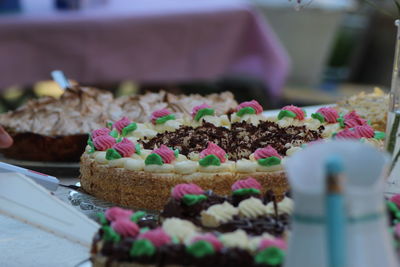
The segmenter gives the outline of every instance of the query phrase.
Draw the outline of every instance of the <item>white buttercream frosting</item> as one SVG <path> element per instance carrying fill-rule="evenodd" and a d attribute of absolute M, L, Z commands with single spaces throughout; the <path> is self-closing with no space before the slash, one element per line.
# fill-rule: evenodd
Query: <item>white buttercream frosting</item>
<path fill-rule="evenodd" d="M 158 124 L 154 125 L 154 130 L 158 132 L 158 133 L 162 133 L 167 132 L 165 131 L 171 132 L 175 131 L 177 129 L 183 124 L 181 120 L 169 120 L 162 124 Z"/>
<path fill-rule="evenodd" d="M 257 168 L 257 162 L 250 160 L 245 159 L 241 159 L 236 162 L 236 171 L 240 173 L 251 173 L 256 172 Z"/>
<path fill-rule="evenodd" d="M 94 154 L 94 158 L 97 163 L 103 164 L 107 164 L 108 162 L 108 160 L 106 158 L 106 152 L 104 151 L 98 151 L 94 153 L 92 154 Z"/>
<path fill-rule="evenodd" d="M 240 122 L 244 121 L 252 124 L 256 126 L 261 122 L 259 121 L 266 121 L 267 119 L 266 117 L 261 114 L 245 114 L 244 116 L 240 117 L 236 115 L 236 113 L 234 113 L 233 115 L 232 113 L 231 119 L 232 123 L 236 122 Z"/>
<path fill-rule="evenodd" d="M 229 233 L 222 234 L 219 238 L 226 248 L 234 248 L 249 249 L 249 238 L 245 231 L 241 230 L 236 230 L 236 231 Z"/>
<path fill-rule="evenodd" d="M 146 165 L 145 164 L 144 169 L 146 172 L 163 173 L 169 173 L 174 172 L 174 165 L 170 164 L 157 165 L 155 164 L 149 164 L 151 165 Z"/>
<path fill-rule="evenodd" d="M 290 148 L 286 151 L 286 155 L 289 156 L 290 156 L 299 151 L 303 149 L 302 148 L 297 146 L 294 146 Z"/>
<path fill-rule="evenodd" d="M 139 159 L 127 158 L 125 162 L 125 163 L 124 167 L 128 170 L 135 171 L 142 171 L 144 168 L 145 164 L 143 159 Z"/>
<path fill-rule="evenodd" d="M 239 211 L 239 214 L 244 217 L 251 218 L 256 218 L 262 216 L 266 214 L 266 208 L 265 206 L 260 199 L 252 197 L 251 198 L 241 201 L 238 207 Z"/>
<path fill-rule="evenodd" d="M 222 223 L 228 222 L 229 221 L 234 217 L 232 216 L 238 215 L 239 211 L 239 210 L 227 202 L 222 203 L 224 204 L 217 204 L 210 207 L 205 211 L 201 211 L 201 221 L 204 226 L 209 227 L 217 227 Z"/>
<path fill-rule="evenodd" d="M 177 162 L 175 164 L 175 170 L 177 173 L 184 174 L 190 174 L 196 172 L 198 169 L 198 163 L 194 161 L 186 160 L 187 161 Z"/>
<path fill-rule="evenodd" d="M 235 163 L 231 161 L 226 161 L 228 162 L 222 163 L 218 166 L 213 165 L 207 166 L 203 166 L 199 165 L 199 171 L 202 172 L 212 173 L 221 172 L 233 172 L 235 169 Z"/>
<path fill-rule="evenodd" d="M 176 218 L 168 218 L 163 222 L 162 227 L 165 232 L 170 236 L 178 238 L 181 242 L 185 241 L 187 238 L 195 234 L 197 229 L 195 225 L 191 222 L 189 221 Z"/>
<path fill-rule="evenodd" d="M 278 213 L 279 215 L 286 214 L 292 214 L 294 208 L 294 204 L 292 199 L 287 197 L 286 196 L 283 200 L 277 203 L 278 209 Z M 275 214 L 275 212 L 273 202 L 271 202 L 267 204 L 266 208 L 266 212 L 269 214 Z"/>

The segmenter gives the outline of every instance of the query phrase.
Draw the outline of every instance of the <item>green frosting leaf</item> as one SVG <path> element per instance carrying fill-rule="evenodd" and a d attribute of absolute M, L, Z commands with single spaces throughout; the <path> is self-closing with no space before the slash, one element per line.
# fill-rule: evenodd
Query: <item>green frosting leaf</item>
<path fill-rule="evenodd" d="M 199 164 L 204 167 L 211 166 L 209 165 L 218 166 L 222 165 L 220 160 L 217 156 L 213 155 L 207 155 L 207 156 L 199 160 Z"/>
<path fill-rule="evenodd" d="M 114 129 L 115 130 L 113 130 L 108 134 L 111 136 L 115 138 L 117 138 L 119 135 L 118 131 Z"/>
<path fill-rule="evenodd" d="M 258 253 L 255 257 L 255 262 L 259 264 L 264 264 L 270 266 L 274 266 L 282 264 L 284 260 L 285 254 L 282 250 L 276 247 L 269 247 Z"/>
<path fill-rule="evenodd" d="M 131 217 L 131 221 L 136 222 L 136 223 L 142 218 L 145 216 L 146 216 L 147 213 L 143 211 L 138 211 L 134 213 Z"/>
<path fill-rule="evenodd" d="M 126 136 L 130 133 L 136 130 L 137 128 L 137 124 L 133 122 L 122 129 L 122 136 Z"/>
<path fill-rule="evenodd" d="M 148 227 L 142 227 L 144 228 L 140 228 L 140 233 L 144 233 L 150 230 L 150 228 Z"/>
<path fill-rule="evenodd" d="M 194 205 L 198 203 L 207 199 L 207 196 L 203 195 L 201 195 L 187 194 L 183 196 L 182 200 L 185 205 L 190 206 Z"/>
<path fill-rule="evenodd" d="M 272 156 L 267 158 L 261 159 L 258 160 L 258 164 L 263 166 L 268 167 L 281 164 L 281 159 L 277 158 L 279 157 Z"/>
<path fill-rule="evenodd" d="M 259 194 L 257 195 L 261 194 L 260 190 L 253 188 L 243 188 L 241 189 L 240 189 L 233 191 L 233 195 L 241 196 L 248 195 Z"/>
<path fill-rule="evenodd" d="M 109 226 L 102 226 L 103 234 L 103 238 L 105 241 L 118 242 L 122 239 L 121 238 L 119 234 L 115 232 L 113 228 Z"/>
<path fill-rule="evenodd" d="M 318 113 L 315 113 L 311 114 L 311 117 L 318 120 L 322 123 L 326 122 L 325 121 L 325 120 L 324 116 L 320 113 L 316 112 Z"/>
<path fill-rule="evenodd" d="M 120 143 L 123 139 L 123 137 L 119 137 L 116 139 L 116 143 Z"/>
<path fill-rule="evenodd" d="M 111 122 L 106 122 L 106 127 L 110 129 L 112 129 L 113 123 Z"/>
<path fill-rule="evenodd" d="M 105 216 L 104 213 L 100 212 L 96 214 L 99 221 L 101 225 L 105 226 L 108 225 L 108 221 Z"/>
<path fill-rule="evenodd" d="M 135 146 L 135 153 L 139 155 L 141 154 L 141 150 L 140 145 L 138 142 Z"/>
<path fill-rule="evenodd" d="M 154 255 L 156 251 L 156 249 L 152 242 L 146 239 L 142 239 L 135 241 L 132 245 L 132 246 L 130 250 L 130 255 L 133 257 L 137 257 L 146 256 L 150 257 Z"/>
<path fill-rule="evenodd" d="M 161 156 L 155 153 L 151 153 L 153 154 L 148 155 L 146 159 L 145 160 L 145 165 L 162 165 L 164 164 L 163 160 Z"/>
<path fill-rule="evenodd" d="M 250 107 L 243 107 L 245 108 L 241 108 L 236 114 L 237 116 L 242 117 L 247 114 L 255 114 L 256 112 L 256 110 L 254 108 Z"/>
<path fill-rule="evenodd" d="M 174 120 L 176 119 L 175 115 L 171 114 L 164 116 L 159 118 L 155 120 L 155 124 L 163 124 L 167 121 L 170 120 Z"/>
<path fill-rule="evenodd" d="M 307 117 L 307 111 L 306 110 L 302 108 L 303 114 L 304 112 L 304 117 Z"/>
<path fill-rule="evenodd" d="M 288 110 L 281 110 L 278 115 L 278 120 L 280 120 L 284 118 L 285 117 L 295 118 L 296 116 L 297 115 L 293 112 Z"/>
<path fill-rule="evenodd" d="M 394 202 L 388 201 L 387 202 L 387 206 L 389 210 L 393 213 L 397 213 L 399 210 L 397 206 Z"/>
<path fill-rule="evenodd" d="M 204 109 L 200 109 L 195 116 L 194 120 L 198 121 L 203 117 L 207 115 L 212 116 L 215 114 L 215 110 L 210 108 L 202 108 Z"/>
<path fill-rule="evenodd" d="M 171 238 L 171 242 L 174 244 L 180 244 L 181 243 L 178 237 L 176 236 L 172 236 Z"/>
<path fill-rule="evenodd" d="M 341 114 L 340 116 L 337 120 L 337 122 L 339 122 L 340 127 L 343 128 L 345 127 L 345 123 L 344 122 L 345 120 L 343 116 Z"/>
<path fill-rule="evenodd" d="M 213 246 L 213 245 L 206 241 L 202 240 L 200 240 L 188 246 L 186 249 L 187 252 L 196 258 L 202 258 L 206 256 L 215 254 L 215 250 Z"/>
<path fill-rule="evenodd" d="M 90 149 L 88 153 L 94 153 L 96 150 L 94 146 L 94 144 L 90 135 L 89 136 L 87 143 L 90 147 Z"/>
<path fill-rule="evenodd" d="M 178 158 L 180 152 L 179 149 L 175 149 L 174 152 L 175 158 Z"/>
<path fill-rule="evenodd" d="M 122 158 L 122 157 L 115 149 L 111 148 L 106 151 L 106 159 L 109 160 L 113 160 Z"/>
<path fill-rule="evenodd" d="M 374 138 L 378 140 L 381 140 L 385 138 L 386 136 L 387 135 L 383 132 L 377 131 L 375 131 Z"/>

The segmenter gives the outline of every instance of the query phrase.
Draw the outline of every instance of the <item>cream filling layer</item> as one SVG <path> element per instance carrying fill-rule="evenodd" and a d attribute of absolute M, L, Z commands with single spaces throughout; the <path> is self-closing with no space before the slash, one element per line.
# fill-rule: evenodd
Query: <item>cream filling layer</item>
<path fill-rule="evenodd" d="M 198 121 L 193 120 L 188 124 L 193 127 L 197 127 L 201 126 L 204 122 L 207 122 L 212 124 L 217 127 L 223 127 L 230 128 L 231 124 L 231 123 L 227 115 L 217 116 L 211 116 L 207 115 L 203 117 Z"/>
<path fill-rule="evenodd" d="M 176 130 L 183 124 L 181 120 L 169 120 L 162 124 L 159 124 L 153 125 L 153 129 L 157 132 L 159 133 L 163 133 L 169 131 L 167 132 L 172 132 Z"/>
<path fill-rule="evenodd" d="M 231 119 L 232 123 L 236 122 L 240 122 L 244 121 L 252 124 L 253 125 L 258 126 L 261 120 L 262 121 L 266 121 L 267 119 L 268 118 L 261 114 L 245 114 L 244 116 L 240 117 L 235 114 L 237 113 L 235 113 L 231 115 Z"/>

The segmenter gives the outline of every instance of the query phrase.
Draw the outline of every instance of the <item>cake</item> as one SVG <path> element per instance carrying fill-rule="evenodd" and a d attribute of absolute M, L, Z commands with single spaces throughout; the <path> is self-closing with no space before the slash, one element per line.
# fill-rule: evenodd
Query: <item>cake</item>
<path fill-rule="evenodd" d="M 260 183 L 252 177 L 236 181 L 231 187 L 231 194 L 227 196 L 221 196 L 215 193 L 211 190 L 204 190 L 196 184 L 179 184 L 172 189 L 170 199 L 164 207 L 161 213 L 161 220 L 165 220 L 169 218 L 177 218 L 190 221 L 195 225 L 208 231 L 216 231 L 220 233 L 233 232 L 239 230 L 243 231 L 251 235 L 261 235 L 267 233 L 279 237 L 283 237 L 289 228 L 289 217 L 292 213 L 293 209 L 293 200 L 286 194 L 282 199 L 278 200 L 272 191 L 268 191 L 264 194 Z"/>
<path fill-rule="evenodd" d="M 154 111 L 166 108 L 170 110 L 175 114 L 177 118 L 181 118 L 186 115 L 190 115 L 192 107 L 205 103 L 214 107 L 217 115 L 223 115 L 228 113 L 236 107 L 237 103 L 232 93 L 230 92 L 215 93 L 204 96 L 197 94 L 186 95 L 182 94 L 178 95 L 165 92 L 162 89 L 160 92 L 154 93 L 147 93 L 143 95 L 127 96 L 120 97 L 116 99 L 116 104 L 124 111 L 124 115 L 136 122 L 146 122 Z"/>
<path fill-rule="evenodd" d="M 386 131 L 387 114 L 389 106 L 389 94 L 384 93 L 381 89 L 375 88 L 372 93 L 368 93 L 362 92 L 359 94 L 351 97 L 339 102 L 335 108 L 342 113 L 346 113 L 350 112 L 354 110 L 362 117 L 371 121 L 371 126 L 375 129 L 379 131 Z"/>
<path fill-rule="evenodd" d="M 292 105 L 283 107 L 277 116 L 266 118 L 262 113 L 262 106 L 255 100 L 239 104 L 230 116 L 225 115 L 217 116 L 213 108 L 205 103 L 194 107 L 190 117 L 177 118 L 169 109 L 158 110 L 152 113 L 150 121 L 146 123 L 136 123 L 126 117 L 107 127 L 92 132 L 87 147 L 81 158 L 81 185 L 85 191 L 99 198 L 127 207 L 160 210 L 169 196 L 169 189 L 178 184 L 187 183 L 195 183 L 203 188 L 208 188 L 221 195 L 229 194 L 233 183 L 248 176 L 252 176 L 267 190 L 272 190 L 279 199 L 288 189 L 288 184 L 283 166 L 286 158 L 302 148 L 305 144 L 332 138 L 347 138 L 356 139 L 378 146 L 382 144 L 383 134 L 376 131 L 354 111 L 341 116 L 332 108 L 322 108 L 308 118 L 302 109 Z"/>
<path fill-rule="evenodd" d="M 78 161 L 80 156 L 85 149 L 87 138 L 87 133 L 102 126 L 108 120 L 114 120 L 121 116 L 122 112 L 120 108 L 113 103 L 114 99 L 111 93 L 93 88 L 75 86 L 66 90 L 60 99 L 49 97 L 44 97 L 39 99 L 31 100 L 16 110 L 0 115 L 0 123 L 10 134 L 14 140 L 14 144 L 9 148 L 1 150 L 5 157 L 16 159 L 36 161 L 58 161 L 65 162 Z"/>
<path fill-rule="evenodd" d="M 0 115 L 0 123 L 10 134 L 14 140 L 13 147 L 1 150 L 5 157 L 15 159 L 35 161 L 64 162 L 78 162 L 80 157 L 86 146 L 88 133 L 103 126 L 107 121 L 115 121 L 124 114 L 128 114 L 130 118 L 138 122 L 144 122 L 152 112 L 160 108 L 172 108 L 178 116 L 182 117 L 190 103 L 196 104 L 201 100 L 217 106 L 221 115 L 227 112 L 237 104 L 231 93 L 213 94 L 205 97 L 197 95 L 172 95 L 164 91 L 129 97 L 122 97 L 115 99 L 110 92 L 88 87 L 74 86 L 66 90 L 60 99 L 48 97 L 32 100 L 16 110 Z"/>
<path fill-rule="evenodd" d="M 181 184 L 173 188 L 170 202 L 165 206 L 167 207 L 173 202 L 191 207 L 200 208 L 200 203 L 205 204 L 198 210 L 205 214 L 210 214 L 209 209 L 215 209 L 214 217 L 229 220 L 229 210 L 238 209 L 234 219 L 236 227 L 219 231 L 215 228 L 211 229 L 195 223 L 197 215 L 185 215 L 186 218 L 166 216 L 165 211 L 162 215 L 162 221 L 157 222 L 141 211 L 135 212 L 115 207 L 109 209 L 103 214 L 99 214 L 100 229 L 94 238 L 91 253 L 91 260 L 94 266 L 238 266 L 254 266 L 277 267 L 282 266 L 287 247 L 286 242 L 288 230 L 288 216 L 287 212 L 291 210 L 291 204 L 280 205 L 269 193 L 266 197 L 261 197 L 261 185 L 252 178 L 238 181 L 232 185 L 232 196 L 221 196 L 209 191 L 205 191 L 195 184 Z M 223 201 L 224 205 L 231 205 L 231 209 L 216 210 L 214 200 L 218 202 Z M 262 200 L 266 205 L 262 204 L 254 206 L 249 201 Z M 277 215 L 281 211 L 286 217 Z M 248 225 L 243 222 L 254 221 Z M 197 200 L 188 202 L 187 199 Z M 234 197 L 240 195 L 240 199 Z"/>

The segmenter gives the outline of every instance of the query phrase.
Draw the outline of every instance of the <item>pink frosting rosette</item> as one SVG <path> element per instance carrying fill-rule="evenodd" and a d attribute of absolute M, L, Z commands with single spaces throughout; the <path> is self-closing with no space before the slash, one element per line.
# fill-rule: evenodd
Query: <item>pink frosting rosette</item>
<path fill-rule="evenodd" d="M 220 251 L 223 247 L 223 245 L 221 241 L 214 235 L 210 233 L 206 233 L 206 234 L 195 236 L 191 241 L 191 243 L 195 243 L 199 241 L 205 241 L 211 244 L 213 247 L 215 251 Z"/>
<path fill-rule="evenodd" d="M 254 109 L 256 114 L 259 114 L 263 112 L 263 108 L 262 107 L 256 100 L 251 100 L 253 101 L 249 101 L 243 102 L 237 106 L 236 111 L 238 111 L 244 108 L 249 107 Z"/>
<path fill-rule="evenodd" d="M 276 238 L 272 239 L 262 239 L 259 245 L 259 250 L 263 250 L 270 247 L 274 247 L 278 248 L 282 250 L 286 250 L 287 249 L 287 245 L 285 241 L 286 240 L 284 240 L 280 238 Z"/>
<path fill-rule="evenodd" d="M 113 147 L 114 144 L 116 144 L 116 140 L 112 136 L 106 135 L 100 135 L 93 139 L 93 144 L 97 151 L 104 151 L 108 149 Z"/>
<path fill-rule="evenodd" d="M 360 137 L 355 131 L 348 129 L 344 129 L 336 134 L 335 137 L 337 139 L 359 139 Z"/>
<path fill-rule="evenodd" d="M 113 127 L 117 129 L 119 133 L 121 133 L 123 129 L 127 126 L 133 122 L 126 117 L 123 117 L 123 118 L 119 120 L 113 124 Z"/>
<path fill-rule="evenodd" d="M 318 108 L 317 113 L 320 113 L 324 118 L 327 123 L 336 123 L 339 116 L 338 111 L 331 107 L 323 107 L 319 109 Z"/>
<path fill-rule="evenodd" d="M 117 219 L 111 223 L 111 226 L 116 232 L 124 237 L 136 237 L 138 234 L 140 230 L 137 224 L 128 219 Z"/>
<path fill-rule="evenodd" d="M 166 108 L 165 108 L 158 110 L 154 111 L 151 115 L 151 120 L 153 124 L 156 124 L 156 120 L 162 117 L 167 116 L 172 114 L 172 112 L 171 112 Z"/>
<path fill-rule="evenodd" d="M 393 196 L 388 200 L 394 203 L 400 208 L 400 194 L 398 194 Z"/>
<path fill-rule="evenodd" d="M 303 120 L 305 117 L 305 112 L 300 108 L 296 106 L 292 105 L 290 105 L 283 107 L 282 110 L 286 110 L 292 112 L 296 115 L 294 118 L 299 120 Z"/>
<path fill-rule="evenodd" d="M 171 237 L 161 228 L 155 228 L 157 229 L 147 231 L 143 233 L 142 233 L 138 236 L 138 240 L 143 239 L 149 240 L 155 247 L 160 247 L 167 244 L 171 243 Z"/>
<path fill-rule="evenodd" d="M 171 194 L 173 198 L 177 200 L 181 200 L 184 196 L 188 194 L 193 195 L 200 195 L 204 194 L 204 190 L 202 188 L 195 184 L 191 183 L 187 184 L 179 184 L 175 186 L 172 190 Z"/>
<path fill-rule="evenodd" d="M 104 135 L 107 135 L 112 131 L 108 128 L 100 128 L 102 129 L 97 129 L 92 131 L 91 134 L 92 139 L 96 138 L 96 137 Z"/>
<path fill-rule="evenodd" d="M 176 159 L 174 151 L 173 151 L 165 145 L 161 145 L 160 148 L 154 149 L 153 152 L 154 153 L 159 155 L 162 159 L 164 163 L 169 164 L 173 162 Z"/>
<path fill-rule="evenodd" d="M 369 138 L 373 138 L 375 134 L 374 130 L 370 125 L 366 124 L 364 125 L 359 125 L 354 127 L 353 129 L 356 134 L 360 137 Z"/>
<path fill-rule="evenodd" d="M 122 157 L 129 157 L 133 154 L 135 153 L 136 149 L 135 150 L 135 145 L 128 139 L 127 138 L 123 138 L 121 142 L 115 144 L 113 147 Z"/>
<path fill-rule="evenodd" d="M 214 155 L 217 157 L 218 157 L 221 162 L 222 163 L 226 162 L 226 154 L 225 150 L 220 147 L 214 143 L 210 142 L 208 142 L 208 144 L 207 148 L 200 152 L 200 158 L 203 158 L 209 155 Z"/>
<path fill-rule="evenodd" d="M 256 189 L 261 191 L 262 189 L 262 187 L 260 183 L 255 179 L 251 177 L 249 177 L 249 178 L 236 181 L 231 187 L 232 191 L 234 191 L 246 188 L 251 188 Z"/>
<path fill-rule="evenodd" d="M 256 160 L 272 157 L 276 157 L 280 159 L 282 158 L 279 154 L 272 146 L 268 145 L 267 147 L 257 149 L 254 153 L 254 156 Z"/>
<path fill-rule="evenodd" d="M 353 128 L 357 126 L 361 126 L 366 124 L 367 122 L 367 121 L 359 116 L 356 112 L 357 111 L 353 111 L 345 115 L 344 116 L 344 123 L 347 129 L 348 128 Z"/>
<path fill-rule="evenodd" d="M 105 213 L 105 216 L 108 221 L 114 221 L 124 219 L 128 219 L 128 221 L 133 214 L 133 211 L 116 207 L 111 207 L 113 208 L 108 208 Z"/>

